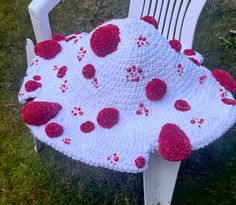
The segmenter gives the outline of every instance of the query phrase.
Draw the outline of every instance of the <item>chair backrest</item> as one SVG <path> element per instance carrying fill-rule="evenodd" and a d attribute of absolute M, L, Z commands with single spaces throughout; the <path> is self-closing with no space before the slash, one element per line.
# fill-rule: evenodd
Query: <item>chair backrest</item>
<path fill-rule="evenodd" d="M 195 30 L 199 16 L 207 0 L 130 0 L 129 17 L 139 18 L 146 15 L 150 15 L 154 17 L 158 20 L 159 24 L 159 30 L 167 39 L 171 39 L 175 38 L 181 41 L 183 48 L 191 48 L 192 46 Z M 51 38 L 51 30 L 49 21 L 48 14 L 61 0 L 33 0 L 29 6 L 29 11 L 31 18 L 37 42 L 47 39 Z"/>
<path fill-rule="evenodd" d="M 159 23 L 159 31 L 168 39 L 176 39 L 181 41 L 183 48 L 192 48 L 195 30 L 199 16 L 207 0 L 131 0 L 130 3 L 129 13 L 129 17 L 139 18 L 143 16 L 148 15 L 155 17 Z"/>

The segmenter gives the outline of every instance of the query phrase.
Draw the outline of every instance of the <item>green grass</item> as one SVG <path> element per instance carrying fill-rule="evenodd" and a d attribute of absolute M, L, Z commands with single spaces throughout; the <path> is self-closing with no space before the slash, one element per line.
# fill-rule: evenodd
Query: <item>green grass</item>
<path fill-rule="evenodd" d="M 25 42 L 26 36 L 34 39 L 30 21 L 27 12 L 27 4 L 31 1 L 23 0 L 0 0 L 0 131 L 0 204 L 14 204 L 19 205 L 32 204 L 87 204 L 105 205 L 118 204 L 143 204 L 142 174 L 128 174 L 111 171 L 106 169 L 93 167 L 74 161 L 48 147 L 46 147 L 38 154 L 33 151 L 33 140 L 29 130 L 23 124 L 20 118 L 20 107 L 17 101 L 17 93 L 25 73 L 26 64 L 25 53 Z M 234 126 L 225 136 L 203 149 L 194 152 L 190 158 L 182 163 L 173 198 L 173 205 L 192 204 L 209 205 L 236 205 L 236 156 L 235 152 L 236 142 L 236 127 Z M 205 58 L 205 65 L 210 68 L 220 67 L 228 71 L 236 78 L 236 50 L 235 46 L 228 47 L 226 43 L 221 43 L 219 37 L 232 41 L 233 37 L 228 36 L 228 30 L 236 28 L 235 1 L 229 0 L 209 0 L 201 16 L 195 40 L 194 48 L 203 54 Z M 77 30 L 84 31 L 89 31 L 98 23 L 111 18 L 126 17 L 128 10 L 128 0 L 117 1 L 103 0 L 93 1 L 84 1 L 66 0 L 62 6 L 58 6 L 51 16 L 54 33 L 63 31 L 66 35 Z"/>

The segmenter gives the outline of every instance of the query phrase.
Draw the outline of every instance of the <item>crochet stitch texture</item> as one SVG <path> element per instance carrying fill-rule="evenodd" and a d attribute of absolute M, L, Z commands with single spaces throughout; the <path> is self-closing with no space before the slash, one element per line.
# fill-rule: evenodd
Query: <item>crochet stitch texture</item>
<path fill-rule="evenodd" d="M 129 18 L 109 21 L 102 24 L 90 33 L 77 33 L 67 37 L 59 35 L 50 40 L 40 43 L 35 46 L 36 55 L 29 67 L 19 94 L 19 102 L 25 104 L 22 111 L 22 117 L 24 121 L 38 139 L 74 159 L 93 165 L 125 172 L 142 172 L 148 168 L 149 153 L 158 150 L 162 157 L 171 161 L 185 160 L 192 151 L 204 147 L 224 134 L 236 122 L 236 110 L 235 101 L 230 91 L 235 90 L 235 81 L 224 72 L 218 71 L 213 73 L 201 65 L 199 61 L 191 56 L 196 54 L 191 50 L 187 50 L 184 55 L 180 52 L 181 44 L 175 40 L 169 42 L 156 30 L 158 23 L 149 17 L 142 20 Z M 224 74 L 229 79 L 225 83 Z"/>

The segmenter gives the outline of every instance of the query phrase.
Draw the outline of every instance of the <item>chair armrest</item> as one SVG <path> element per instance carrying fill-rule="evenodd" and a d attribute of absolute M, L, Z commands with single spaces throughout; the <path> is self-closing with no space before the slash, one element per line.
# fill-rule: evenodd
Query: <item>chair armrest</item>
<path fill-rule="evenodd" d="M 51 29 L 48 16 L 49 12 L 62 0 L 34 0 L 29 4 L 28 8 L 32 23 L 33 27 L 37 42 L 38 42 L 42 41 L 46 39 L 51 39 L 52 35 L 51 33 Z"/>

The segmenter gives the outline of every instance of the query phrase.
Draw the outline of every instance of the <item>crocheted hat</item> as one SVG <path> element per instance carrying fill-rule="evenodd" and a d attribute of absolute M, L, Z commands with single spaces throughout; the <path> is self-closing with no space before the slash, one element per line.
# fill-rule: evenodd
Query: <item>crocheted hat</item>
<path fill-rule="evenodd" d="M 141 172 L 148 168 L 148 161 L 150 152 L 158 151 L 163 158 L 172 161 L 177 161 L 186 159 L 192 151 L 203 147 L 220 137 L 224 133 L 236 122 L 236 102 L 230 92 L 236 92 L 236 83 L 229 74 L 219 68 L 212 72 L 201 65 L 198 59 L 192 56 L 198 55 L 193 50 L 188 49 L 181 53 L 181 44 L 177 40 L 167 41 L 157 30 L 158 25 L 155 19 L 147 16 L 140 20 L 130 18 L 110 21 L 102 24 L 90 33 L 76 33 L 67 37 L 60 35 L 55 36 L 53 40 L 48 40 L 38 43 L 35 47 L 36 56 L 29 67 L 19 94 L 19 103 L 26 103 L 21 111 L 23 120 L 39 140 L 46 143 L 61 152 L 75 159 L 89 164 L 127 172 Z"/>

